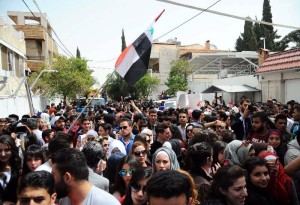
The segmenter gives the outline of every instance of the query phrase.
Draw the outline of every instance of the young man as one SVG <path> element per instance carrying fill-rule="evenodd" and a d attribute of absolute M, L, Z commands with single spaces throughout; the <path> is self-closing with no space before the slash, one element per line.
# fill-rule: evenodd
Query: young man
<path fill-rule="evenodd" d="M 78 150 L 72 148 L 68 148 L 57 152 L 52 156 L 52 160 L 53 166 L 52 173 L 54 176 L 55 182 L 55 186 L 59 199 L 60 197 L 59 205 L 67 205 L 71 204 L 76 205 L 105 204 L 114 205 L 118 205 L 120 204 L 117 199 L 105 191 L 98 188 L 93 185 L 88 181 L 89 173 L 85 155 Z"/>
<path fill-rule="evenodd" d="M 182 138 L 185 142 L 186 140 L 186 132 L 185 130 L 187 125 L 188 119 L 187 111 L 185 109 L 181 109 L 179 112 L 179 122 L 180 126 L 179 124 L 178 128 L 182 136 Z"/>
<path fill-rule="evenodd" d="M 129 152 L 130 154 L 131 147 L 132 147 L 135 136 L 132 132 L 132 121 L 126 118 L 122 118 L 120 122 L 120 135 L 119 139 L 123 144 L 125 147 L 127 155 Z"/>
<path fill-rule="evenodd" d="M 171 132 L 169 126 L 168 126 L 164 124 L 160 123 L 161 124 L 157 124 L 156 128 L 155 126 L 155 131 L 157 135 L 157 139 L 155 140 L 151 146 L 151 150 L 150 152 L 152 156 L 158 148 L 162 147 L 163 143 L 167 141 L 171 138 Z"/>
<path fill-rule="evenodd" d="M 250 132 L 247 139 L 253 143 L 267 143 L 268 141 L 269 134 L 269 130 L 267 126 L 268 117 L 267 116 L 264 112 L 260 111 L 261 112 L 255 112 L 252 116 L 252 123 L 253 131 Z"/>
<path fill-rule="evenodd" d="M 33 205 L 37 204 L 42 205 L 53 205 L 56 199 L 55 187 L 55 183 L 53 175 L 51 173 L 44 171 L 37 171 L 35 172 L 31 172 L 26 175 L 23 177 L 18 190 L 18 204 L 21 205 L 29 205 L 27 204 Z"/>
<path fill-rule="evenodd" d="M 193 190 L 194 184 L 191 184 L 191 180 L 189 180 L 188 176 L 178 171 L 172 170 L 165 170 L 167 171 L 156 172 L 149 180 L 147 184 L 147 188 L 146 190 L 149 202 L 147 203 L 150 205 L 170 205 L 168 204 L 177 205 L 191 205 L 193 201 Z"/>
<path fill-rule="evenodd" d="M 274 120 L 276 128 L 280 133 L 282 137 L 283 141 L 283 143 L 287 145 L 292 139 L 292 135 L 293 136 L 291 133 L 287 132 L 286 127 L 287 129 L 287 116 L 284 114 L 280 114 L 275 117 L 275 122 Z"/>

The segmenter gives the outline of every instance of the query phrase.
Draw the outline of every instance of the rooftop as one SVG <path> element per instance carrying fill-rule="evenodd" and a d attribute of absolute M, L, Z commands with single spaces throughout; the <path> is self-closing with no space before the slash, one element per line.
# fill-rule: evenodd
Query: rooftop
<path fill-rule="evenodd" d="M 296 49 L 287 50 L 287 51 L 275 53 L 276 54 L 271 54 L 257 70 L 256 72 L 259 73 L 269 72 L 273 71 L 277 71 L 290 70 L 300 68 L 300 48 L 296 48 Z"/>

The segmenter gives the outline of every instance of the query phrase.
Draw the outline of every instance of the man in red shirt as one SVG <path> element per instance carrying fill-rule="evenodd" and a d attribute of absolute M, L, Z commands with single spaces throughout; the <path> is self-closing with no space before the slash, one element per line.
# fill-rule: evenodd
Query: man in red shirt
<path fill-rule="evenodd" d="M 269 134 L 269 130 L 267 126 L 268 117 L 267 116 L 264 112 L 260 111 L 259 112 L 255 112 L 252 116 L 252 127 L 253 129 L 249 134 L 247 138 L 247 140 L 251 141 L 253 143 L 267 143 L 268 141 Z"/>

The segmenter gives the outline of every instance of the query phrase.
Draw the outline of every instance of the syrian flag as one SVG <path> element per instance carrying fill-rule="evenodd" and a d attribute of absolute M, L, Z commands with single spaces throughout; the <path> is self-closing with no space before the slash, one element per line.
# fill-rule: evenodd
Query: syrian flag
<path fill-rule="evenodd" d="M 153 34 L 154 30 L 153 25 L 157 21 L 164 11 L 164 9 L 160 14 L 148 28 L 145 32 L 141 34 L 138 38 L 123 51 L 119 57 L 115 65 L 116 70 L 120 75 L 129 85 L 134 86 L 137 81 L 144 76 L 147 72 L 151 51 Z"/>

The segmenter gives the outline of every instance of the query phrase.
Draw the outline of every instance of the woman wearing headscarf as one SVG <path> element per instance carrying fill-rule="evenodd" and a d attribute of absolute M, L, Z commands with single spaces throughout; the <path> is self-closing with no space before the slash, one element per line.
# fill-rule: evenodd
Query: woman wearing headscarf
<path fill-rule="evenodd" d="M 241 166 L 247 158 L 249 156 L 253 156 L 255 155 L 255 151 L 253 146 L 251 143 L 247 141 L 234 140 L 228 144 L 227 145 L 224 151 L 224 156 L 225 160 L 224 165 L 237 165 Z"/>
<path fill-rule="evenodd" d="M 157 149 L 152 158 L 152 164 L 153 172 L 165 170 L 179 170 L 180 168 L 175 152 L 167 147 L 162 147 L 158 149 Z"/>
<path fill-rule="evenodd" d="M 119 152 L 125 154 L 123 155 L 127 155 L 125 147 L 121 141 L 117 140 L 114 140 L 109 144 L 108 155 L 107 157 L 109 158 L 112 154 L 117 153 Z"/>
<path fill-rule="evenodd" d="M 269 197 L 272 201 L 273 205 L 281 204 L 290 205 L 298 205 L 299 203 L 294 184 L 291 178 L 285 173 L 284 169 L 279 160 L 278 156 L 274 153 L 270 151 L 263 151 L 258 155 L 267 161 L 268 166 L 270 174 L 270 181 L 268 185 L 268 193 Z"/>

